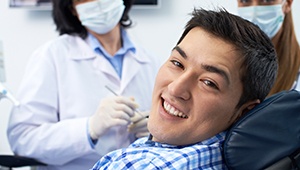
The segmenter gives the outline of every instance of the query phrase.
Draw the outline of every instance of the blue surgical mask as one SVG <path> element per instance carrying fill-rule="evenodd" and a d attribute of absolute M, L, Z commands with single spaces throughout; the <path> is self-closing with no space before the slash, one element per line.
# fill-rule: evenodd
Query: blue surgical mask
<path fill-rule="evenodd" d="M 82 25 L 95 32 L 99 34 L 105 34 L 112 30 L 119 22 L 123 14 L 125 7 L 123 3 L 123 0 L 94 0 L 96 1 L 87 2 L 82 4 L 76 5 L 76 9 L 79 16 L 79 20 L 81 21 Z"/>
<path fill-rule="evenodd" d="M 258 6 L 239 7 L 238 9 L 238 13 L 242 18 L 246 19 L 255 24 L 259 26 L 261 30 L 262 30 L 267 34 L 269 38 L 273 38 L 277 33 L 280 29 L 283 23 L 284 19 L 284 14 L 282 8 L 282 4 L 277 4 L 279 5 Z"/>

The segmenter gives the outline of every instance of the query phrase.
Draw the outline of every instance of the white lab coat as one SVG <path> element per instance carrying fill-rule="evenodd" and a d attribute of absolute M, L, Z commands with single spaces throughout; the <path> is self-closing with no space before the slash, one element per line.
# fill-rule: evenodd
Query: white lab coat
<path fill-rule="evenodd" d="M 130 52 L 124 57 L 122 79 L 121 81 L 114 69 L 108 61 L 102 56 L 97 55 L 84 40 L 76 36 L 63 35 L 41 47 L 34 53 L 29 62 L 19 91 L 17 97 L 22 105 L 12 110 L 8 129 L 7 133 L 12 150 L 17 154 L 32 157 L 49 164 L 46 168 L 41 167 L 40 169 L 63 170 L 81 170 L 91 168 L 98 159 L 108 152 L 119 148 L 128 146 L 134 139 L 133 135 L 128 133 L 126 127 L 116 127 L 110 130 L 105 137 L 99 139 L 97 144 L 98 148 L 102 148 L 99 154 L 91 146 L 88 139 L 87 128 L 87 123 L 88 117 L 95 113 L 95 112 L 102 98 L 114 95 L 103 86 L 108 85 L 121 95 L 126 96 L 133 96 L 139 105 L 141 111 L 150 109 L 152 91 L 156 74 L 159 68 L 160 64 L 159 60 L 148 56 L 145 51 L 137 46 L 136 54 Z"/>

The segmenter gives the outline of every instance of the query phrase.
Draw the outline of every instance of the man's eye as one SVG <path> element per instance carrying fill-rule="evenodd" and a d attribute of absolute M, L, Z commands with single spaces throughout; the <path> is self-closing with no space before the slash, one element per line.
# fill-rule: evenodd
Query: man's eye
<path fill-rule="evenodd" d="M 171 61 L 174 65 L 183 69 L 184 69 L 184 66 L 179 62 L 175 60 L 171 60 Z"/>
<path fill-rule="evenodd" d="M 206 85 L 215 89 L 219 89 L 216 85 L 216 84 L 211 81 L 207 80 L 203 80 L 203 81 Z"/>

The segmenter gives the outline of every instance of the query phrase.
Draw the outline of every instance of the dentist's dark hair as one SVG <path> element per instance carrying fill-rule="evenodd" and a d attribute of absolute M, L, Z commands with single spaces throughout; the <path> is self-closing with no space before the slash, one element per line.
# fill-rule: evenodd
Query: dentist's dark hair
<path fill-rule="evenodd" d="M 234 46 L 240 57 L 239 62 L 242 62 L 240 70 L 235 70 L 240 73 L 240 78 L 243 85 L 243 92 L 237 107 L 239 107 L 248 101 L 252 101 L 258 99 L 262 102 L 268 94 L 274 83 L 277 75 L 278 66 L 276 54 L 273 44 L 266 34 L 257 26 L 250 22 L 228 12 L 223 8 L 215 10 L 206 10 L 199 8 L 201 9 L 193 9 L 192 17 L 187 24 L 183 33 L 177 44 L 179 44 L 193 28 L 197 27 L 202 29 L 213 36 L 224 40 Z"/>
<path fill-rule="evenodd" d="M 73 4 L 73 0 L 52 0 L 52 17 L 56 26 L 56 30 L 58 31 L 60 35 L 64 34 L 77 35 L 84 39 L 85 38 L 87 37 L 87 31 L 86 29 L 81 23 L 75 14 L 76 14 L 76 12 Z M 122 0 L 124 1 L 125 9 L 121 18 L 120 23 L 122 27 L 126 28 L 130 27 L 132 23 L 130 18 L 129 16 L 129 12 L 134 2 L 134 0 Z"/>

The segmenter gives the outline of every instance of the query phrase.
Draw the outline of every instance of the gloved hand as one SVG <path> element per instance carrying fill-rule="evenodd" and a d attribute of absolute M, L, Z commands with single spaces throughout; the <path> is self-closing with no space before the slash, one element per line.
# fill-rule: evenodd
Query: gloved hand
<path fill-rule="evenodd" d="M 139 138 L 144 137 L 149 135 L 149 132 L 147 126 L 148 118 L 144 118 L 149 115 L 149 112 L 142 112 L 136 113 L 135 111 L 135 115 L 131 118 L 132 123 L 128 125 L 128 130 L 130 133 L 134 133 L 136 138 Z"/>
<path fill-rule="evenodd" d="M 95 140 L 99 138 L 102 135 L 109 129 L 112 127 L 122 125 L 127 125 L 132 122 L 130 118 L 134 116 L 134 111 L 138 106 L 138 105 L 135 101 L 130 98 L 125 97 L 121 96 L 113 96 L 115 97 L 106 98 L 101 101 L 96 113 L 89 118 L 89 132 L 92 139 Z"/>

